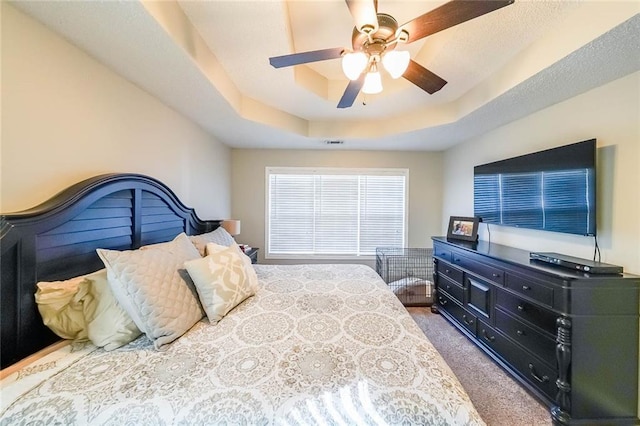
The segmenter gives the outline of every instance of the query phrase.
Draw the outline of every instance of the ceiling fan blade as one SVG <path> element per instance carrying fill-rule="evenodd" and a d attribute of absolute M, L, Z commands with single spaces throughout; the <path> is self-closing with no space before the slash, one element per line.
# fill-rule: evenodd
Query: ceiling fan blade
<path fill-rule="evenodd" d="M 430 94 L 432 94 L 440 90 L 448 82 L 425 68 L 411 59 L 409 65 L 403 76 L 403 77 L 414 84 Z"/>
<path fill-rule="evenodd" d="M 312 62 L 322 61 L 332 59 L 336 59 L 341 57 L 345 50 L 346 49 L 340 47 L 338 48 L 332 48 L 298 53 L 274 57 L 269 58 L 269 62 L 273 67 L 278 68 L 302 64 Z"/>
<path fill-rule="evenodd" d="M 350 81 L 337 106 L 339 108 L 347 108 L 352 106 L 361 89 L 364 84 L 365 75 L 364 73 L 360 75 L 359 80 Z"/>
<path fill-rule="evenodd" d="M 515 0 L 453 0 L 402 25 L 400 28 L 407 31 L 409 35 L 407 43 L 409 43 L 467 21 L 512 4 Z"/>
<path fill-rule="evenodd" d="M 371 26 L 372 28 L 377 30 L 378 26 L 377 11 L 377 0 L 345 0 L 350 12 L 354 19 L 356 28 L 359 30 L 366 26 Z"/>

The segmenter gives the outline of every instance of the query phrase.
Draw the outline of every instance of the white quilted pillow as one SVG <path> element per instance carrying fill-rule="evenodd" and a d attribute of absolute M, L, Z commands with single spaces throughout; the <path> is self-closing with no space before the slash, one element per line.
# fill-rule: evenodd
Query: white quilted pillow
<path fill-rule="evenodd" d="M 243 259 L 243 255 L 237 245 L 228 247 L 220 246 L 220 250 L 210 251 L 206 257 L 185 262 L 184 266 L 188 271 L 194 282 L 204 309 L 211 324 L 215 324 L 223 318 L 230 311 L 247 298 L 255 294 L 256 290 L 250 271 L 255 277 L 255 272 L 252 267 L 247 269 Z"/>
<path fill-rule="evenodd" d="M 200 258 L 200 254 L 183 232 L 169 244 L 163 244 L 143 250 L 120 251 L 101 249 L 96 250 L 106 267 L 111 288 L 118 302 L 131 317 L 140 330 L 145 333 L 157 349 L 177 339 L 204 316 L 194 286 L 183 267 L 185 261 Z"/>
<path fill-rule="evenodd" d="M 200 253 L 201 256 L 205 256 L 206 252 L 206 245 L 209 243 L 214 243 L 223 246 L 228 247 L 236 243 L 232 236 L 221 226 L 214 230 L 214 231 L 203 234 L 198 235 L 194 235 L 189 237 L 191 241 L 196 247 Z"/>

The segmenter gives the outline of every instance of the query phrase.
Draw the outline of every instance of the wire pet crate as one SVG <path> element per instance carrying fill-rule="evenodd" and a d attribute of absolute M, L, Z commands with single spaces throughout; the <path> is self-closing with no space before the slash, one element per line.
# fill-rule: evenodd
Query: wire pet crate
<path fill-rule="evenodd" d="M 433 288 L 432 277 L 433 271 L 432 248 L 390 248 L 382 247 L 376 249 L 376 271 L 387 284 L 402 303 L 406 306 L 430 306 L 433 302 Z"/>

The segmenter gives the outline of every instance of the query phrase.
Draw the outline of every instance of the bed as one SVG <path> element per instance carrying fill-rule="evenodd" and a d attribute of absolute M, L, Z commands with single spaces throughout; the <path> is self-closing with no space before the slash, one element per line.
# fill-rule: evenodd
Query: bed
<path fill-rule="evenodd" d="M 125 346 L 108 351 L 89 342 L 66 341 L 57 349 L 3 375 L 0 424 L 54 423 L 63 424 L 387 424 L 480 425 L 484 424 L 457 379 L 393 293 L 372 269 L 363 265 L 253 265 L 257 282 L 255 292 L 215 322 L 204 315 L 180 337 L 159 347 L 157 338 L 143 333 Z M 2 360 L 4 369 L 60 339 L 44 326 L 33 297 L 37 281 L 60 280 L 94 272 L 105 266 L 95 250 L 136 251 L 173 241 L 183 233 L 193 236 L 215 232 L 221 222 L 200 220 L 192 209 L 185 207 L 166 186 L 149 176 L 110 173 L 77 184 L 35 209 L 2 217 Z"/>

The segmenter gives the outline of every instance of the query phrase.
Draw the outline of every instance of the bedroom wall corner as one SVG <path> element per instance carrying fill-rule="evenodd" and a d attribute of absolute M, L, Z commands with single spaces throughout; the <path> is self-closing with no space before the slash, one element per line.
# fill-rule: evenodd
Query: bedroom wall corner
<path fill-rule="evenodd" d="M 66 187 L 83 179 L 103 173 L 122 172 L 145 174 L 158 179 L 169 186 L 184 203 L 193 208 L 202 219 L 221 219 L 229 216 L 231 209 L 231 149 L 198 126 L 148 93 L 105 66 L 80 49 L 6 2 L 1 2 L 1 55 L 2 65 L 0 183 L 0 212 L 10 212 L 25 209 L 44 201 Z"/>

